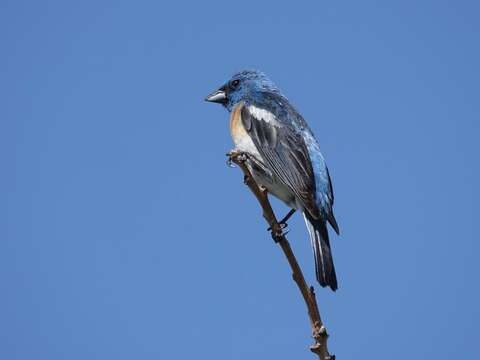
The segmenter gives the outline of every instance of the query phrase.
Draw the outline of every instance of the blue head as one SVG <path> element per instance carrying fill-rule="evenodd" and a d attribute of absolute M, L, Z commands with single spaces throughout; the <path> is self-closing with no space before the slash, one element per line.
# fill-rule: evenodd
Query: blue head
<path fill-rule="evenodd" d="M 266 92 L 280 93 L 279 90 L 271 80 L 267 78 L 267 76 L 261 72 L 256 70 L 244 70 L 234 75 L 229 81 L 207 97 L 206 101 L 219 103 L 225 106 L 230 112 L 239 102 L 259 99 Z"/>

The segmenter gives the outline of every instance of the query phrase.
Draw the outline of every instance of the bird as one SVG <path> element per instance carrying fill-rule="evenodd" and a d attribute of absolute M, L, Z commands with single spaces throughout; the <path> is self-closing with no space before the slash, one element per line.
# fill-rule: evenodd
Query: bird
<path fill-rule="evenodd" d="M 327 226 L 327 222 L 339 236 L 340 232 L 333 211 L 334 195 L 330 174 L 318 142 L 305 120 L 278 88 L 263 72 L 256 70 L 243 70 L 233 75 L 226 83 L 206 97 L 205 101 L 222 104 L 230 113 L 230 131 L 234 145 L 234 151 L 248 155 L 247 165 L 255 181 L 271 194 L 279 199 L 291 209 L 280 222 L 283 226 L 287 226 L 286 221 L 297 211 L 302 213 L 309 235 L 314 256 L 316 279 L 322 287 L 329 287 L 335 292 L 338 286 Z"/>

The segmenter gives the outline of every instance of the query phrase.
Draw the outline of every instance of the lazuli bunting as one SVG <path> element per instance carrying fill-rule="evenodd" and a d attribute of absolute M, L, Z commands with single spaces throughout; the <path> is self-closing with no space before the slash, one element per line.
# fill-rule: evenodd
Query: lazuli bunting
<path fill-rule="evenodd" d="M 333 213 L 334 196 L 330 175 L 318 143 L 306 122 L 271 80 L 257 70 L 248 70 L 237 73 L 224 85 L 207 97 L 206 101 L 220 103 L 230 112 L 230 129 L 236 152 L 248 153 L 247 165 L 256 182 L 267 189 L 267 191 L 281 200 L 292 209 L 282 221 L 285 226 L 288 218 L 297 210 L 302 212 L 310 237 L 315 259 L 316 277 L 322 287 L 328 286 L 334 291 L 338 288 L 327 226 L 327 221 L 339 235 L 339 229 Z"/>

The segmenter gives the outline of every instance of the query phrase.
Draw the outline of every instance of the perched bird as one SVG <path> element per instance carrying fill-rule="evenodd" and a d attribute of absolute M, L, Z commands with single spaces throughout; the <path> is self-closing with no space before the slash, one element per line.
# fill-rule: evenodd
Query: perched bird
<path fill-rule="evenodd" d="M 327 221 L 339 235 L 339 229 L 333 213 L 334 197 L 330 175 L 318 143 L 306 122 L 271 80 L 264 73 L 254 70 L 245 70 L 234 75 L 229 81 L 207 97 L 206 101 L 222 104 L 230 113 L 230 129 L 236 151 L 248 154 L 247 165 L 257 183 L 265 187 L 267 191 L 281 200 L 292 209 L 281 222 L 285 226 L 289 217 L 297 210 L 302 212 L 310 237 L 315 259 L 316 277 L 322 287 L 328 286 L 334 291 L 338 288 L 327 226 Z"/>

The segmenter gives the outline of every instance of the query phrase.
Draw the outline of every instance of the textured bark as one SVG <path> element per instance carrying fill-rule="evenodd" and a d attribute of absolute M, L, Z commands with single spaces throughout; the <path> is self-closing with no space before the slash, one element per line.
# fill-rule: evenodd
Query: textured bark
<path fill-rule="evenodd" d="M 266 189 L 258 185 L 254 179 L 247 166 L 248 155 L 243 153 L 233 151 L 226 155 L 229 157 L 229 163 L 236 163 L 244 173 L 244 181 L 257 199 L 263 211 L 263 216 L 271 229 L 272 238 L 281 248 L 287 259 L 292 271 L 292 276 L 300 291 L 307 307 L 309 317 L 312 331 L 312 336 L 316 342 L 309 349 L 318 356 L 322 360 L 335 360 L 335 356 L 329 353 L 327 344 L 328 336 L 326 329 L 322 321 L 318 307 L 313 286 L 309 287 L 306 282 L 301 269 L 288 241 L 279 224 L 269 201 Z"/>

